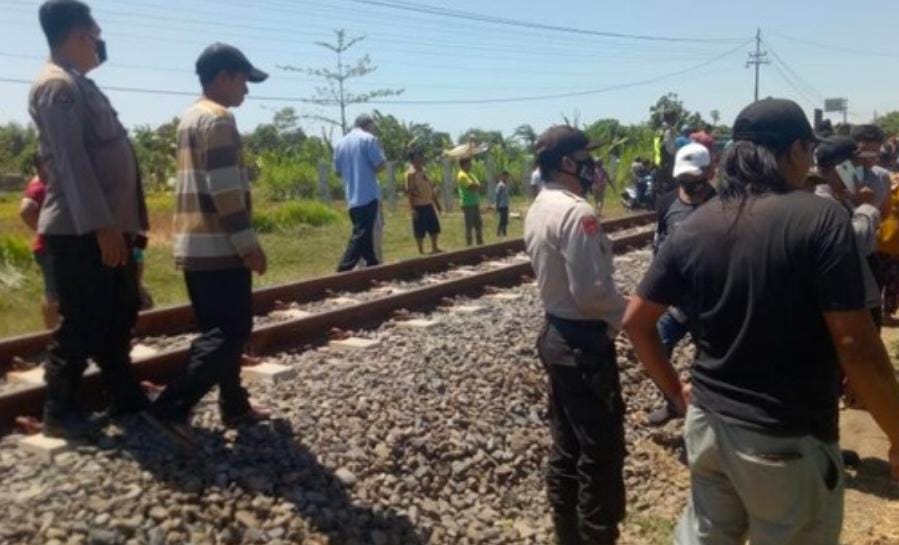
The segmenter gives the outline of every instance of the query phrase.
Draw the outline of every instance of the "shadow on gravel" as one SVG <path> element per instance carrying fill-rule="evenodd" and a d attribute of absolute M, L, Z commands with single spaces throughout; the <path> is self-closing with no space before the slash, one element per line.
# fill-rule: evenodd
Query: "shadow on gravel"
<path fill-rule="evenodd" d="M 876 458 L 863 458 L 857 470 L 847 470 L 845 474 L 846 479 L 845 488 L 882 498 L 894 500 L 899 499 L 899 488 L 891 482 L 889 464 L 884 460 Z"/>
<path fill-rule="evenodd" d="M 234 543 L 267 543 L 276 539 L 291 543 L 305 541 L 301 530 L 289 529 L 291 520 L 299 517 L 307 522 L 309 531 L 327 535 L 331 545 L 423 545 L 426 541 L 407 517 L 381 508 L 355 505 L 349 495 L 346 484 L 329 468 L 321 464 L 313 453 L 298 442 L 290 423 L 284 420 L 274 420 L 240 429 L 230 443 L 219 433 L 198 428 L 194 431 L 202 450 L 194 455 L 181 455 L 159 445 L 164 439 L 150 432 L 132 434 L 122 447 L 144 469 L 173 489 L 205 497 L 215 494 L 224 498 L 223 503 L 234 511 L 231 525 L 239 534 L 231 536 Z M 278 509 L 279 499 L 287 502 L 292 509 Z M 284 528 L 283 535 L 271 535 L 274 527 Z M 266 505 L 266 498 L 272 498 L 271 505 Z"/>

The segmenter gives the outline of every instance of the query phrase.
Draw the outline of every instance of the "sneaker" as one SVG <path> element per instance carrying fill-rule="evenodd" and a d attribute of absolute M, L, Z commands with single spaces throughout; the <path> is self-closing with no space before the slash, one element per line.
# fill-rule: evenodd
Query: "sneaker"
<path fill-rule="evenodd" d="M 232 416 L 222 416 L 222 420 L 224 425 L 229 428 L 235 428 L 247 425 L 251 425 L 271 419 L 271 413 L 264 409 L 251 405 L 246 411 L 238 415 Z"/>
<path fill-rule="evenodd" d="M 654 427 L 661 427 L 678 416 L 668 403 L 665 404 L 651 412 L 647 418 L 647 425 Z"/>
<path fill-rule="evenodd" d="M 197 443 L 190 426 L 186 421 L 159 418 L 148 411 L 143 411 L 141 414 L 142 418 L 156 430 L 163 435 L 172 443 L 180 449 L 184 451 L 194 451 L 197 447 Z"/>
<path fill-rule="evenodd" d="M 43 423 L 43 434 L 49 437 L 73 440 L 95 439 L 108 423 L 108 418 L 102 414 L 82 412 L 78 411 L 59 416 L 45 413 Z"/>

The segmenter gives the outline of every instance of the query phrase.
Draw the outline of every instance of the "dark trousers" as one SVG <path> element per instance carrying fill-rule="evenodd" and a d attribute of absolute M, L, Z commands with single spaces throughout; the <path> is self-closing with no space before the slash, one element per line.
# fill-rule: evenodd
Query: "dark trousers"
<path fill-rule="evenodd" d="M 540 358 L 549 376 L 549 413 L 553 442 L 547 475 L 548 495 L 559 544 L 614 544 L 618 536 L 618 523 L 624 519 L 626 501 L 623 477 L 625 449 L 623 421 L 624 409 L 613 340 L 608 339 L 602 322 L 577 322 L 550 318 L 540 334 L 537 347 Z"/>
<path fill-rule="evenodd" d="M 69 411 L 78 410 L 78 391 L 88 358 L 92 358 L 101 369 L 101 375 L 112 409 L 125 411 L 140 409 L 146 401 L 133 374 L 130 357 L 131 331 L 136 322 L 139 303 L 139 296 L 135 264 L 130 255 L 126 266 L 115 268 L 106 267 L 102 262 L 101 253 L 94 234 L 80 236 L 66 236 L 52 235 L 45 237 L 47 248 L 53 259 L 53 273 L 58 290 L 60 321 L 53 334 L 45 370 L 47 389 L 46 411 L 55 416 L 63 416 Z"/>
<path fill-rule="evenodd" d="M 221 412 L 224 418 L 242 415 L 249 409 L 248 392 L 241 386 L 240 375 L 242 353 L 252 331 L 252 290 L 251 271 L 245 268 L 199 271 L 185 271 L 185 279 L 192 306 L 201 335 L 191 345 L 189 360 L 185 368 L 164 390 L 152 407 L 153 413 L 161 418 L 182 420 L 187 418 L 192 408 L 215 386 L 219 386 L 219 400 Z"/>
<path fill-rule="evenodd" d="M 507 231 L 509 215 L 509 207 L 499 207 L 497 209 L 498 215 L 497 236 L 507 236 Z"/>
<path fill-rule="evenodd" d="M 349 214 L 353 227 L 353 231 L 345 252 L 338 266 L 338 272 L 348 271 L 354 269 L 360 260 L 364 260 L 368 267 L 379 265 L 379 261 L 375 255 L 373 234 L 378 212 L 379 201 L 377 199 L 365 205 L 349 209 Z"/>
<path fill-rule="evenodd" d="M 466 243 L 469 247 L 475 239 L 478 245 L 483 244 L 482 221 L 479 205 L 462 206 L 464 220 L 464 224 Z"/>

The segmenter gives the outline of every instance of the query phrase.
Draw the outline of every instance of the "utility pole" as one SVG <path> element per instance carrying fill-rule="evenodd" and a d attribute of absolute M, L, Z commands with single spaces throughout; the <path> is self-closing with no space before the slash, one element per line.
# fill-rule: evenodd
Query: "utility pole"
<path fill-rule="evenodd" d="M 761 32 L 759 27 L 757 30 L 755 41 L 756 45 L 754 53 L 749 53 L 749 59 L 746 63 L 747 68 L 754 65 L 755 71 L 754 101 L 759 101 L 759 89 L 760 67 L 763 64 L 771 64 L 767 57 L 768 53 L 761 50 Z"/>

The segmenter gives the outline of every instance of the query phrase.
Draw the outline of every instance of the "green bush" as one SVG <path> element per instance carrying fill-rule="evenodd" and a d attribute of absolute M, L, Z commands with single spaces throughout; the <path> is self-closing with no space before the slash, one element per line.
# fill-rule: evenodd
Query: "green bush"
<path fill-rule="evenodd" d="M 310 201 L 301 200 L 286 203 L 279 208 L 276 213 L 276 220 L 283 230 L 298 225 L 322 226 L 339 221 L 340 217 L 338 213 L 331 207 L 327 204 L 316 201 Z"/>
<path fill-rule="evenodd" d="M 318 175 L 315 163 L 302 161 L 297 158 L 281 154 L 267 153 L 260 160 L 260 167 L 257 187 L 269 200 L 278 201 L 284 201 L 297 198 L 315 198 L 318 193 Z"/>
<path fill-rule="evenodd" d="M 7 235 L 0 235 L 0 263 L 4 263 L 11 266 L 22 267 L 26 267 L 30 265 L 32 260 L 32 253 L 28 242 L 19 237 Z"/>
<path fill-rule="evenodd" d="M 264 233 L 264 234 L 276 232 L 278 229 L 278 225 L 274 217 L 274 213 L 270 212 L 254 211 L 252 221 L 255 230 L 259 233 Z"/>
<path fill-rule="evenodd" d="M 255 213 L 253 223 L 259 233 L 286 232 L 298 226 L 305 225 L 316 227 L 330 224 L 339 221 L 341 216 L 327 204 L 321 202 L 305 200 L 298 200 L 284 203 L 269 211 Z"/>

